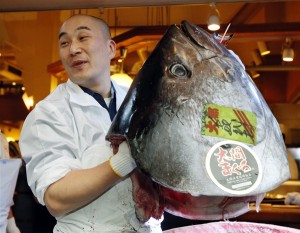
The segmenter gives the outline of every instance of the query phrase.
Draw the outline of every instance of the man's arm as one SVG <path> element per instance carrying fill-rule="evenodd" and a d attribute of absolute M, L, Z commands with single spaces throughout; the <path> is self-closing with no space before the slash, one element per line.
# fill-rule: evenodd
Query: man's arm
<path fill-rule="evenodd" d="M 69 172 L 66 176 L 49 186 L 45 193 L 44 200 L 49 211 L 53 216 L 57 217 L 72 211 L 87 204 L 95 199 L 115 184 L 121 179 L 111 168 L 108 161 L 93 168 L 78 170 L 73 170 Z"/>
<path fill-rule="evenodd" d="M 119 151 L 109 160 L 95 167 L 87 169 L 75 170 L 70 171 L 62 178 L 49 186 L 46 191 L 44 197 L 45 204 L 52 215 L 57 217 L 72 211 L 89 203 L 100 196 L 102 194 L 108 189 L 114 185 L 124 177 L 127 175 L 137 166 L 132 158 L 127 142 L 122 142 L 119 147 Z"/>

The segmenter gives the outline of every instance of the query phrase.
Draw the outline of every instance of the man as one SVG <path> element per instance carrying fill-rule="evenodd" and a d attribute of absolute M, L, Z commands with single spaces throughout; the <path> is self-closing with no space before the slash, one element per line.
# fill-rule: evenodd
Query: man
<path fill-rule="evenodd" d="M 67 83 L 59 85 L 46 99 L 37 104 L 25 121 L 22 130 L 20 140 L 20 146 L 23 156 L 32 158 L 27 165 L 28 182 L 33 192 L 41 204 L 45 204 L 52 215 L 58 220 L 53 232 L 71 233 L 80 232 L 161 232 L 160 220 L 152 219 L 144 223 L 138 221 L 135 214 L 134 203 L 132 197 L 132 183 L 128 176 L 136 166 L 126 142 L 121 143 L 117 154 L 113 155 L 110 144 L 104 139 L 116 111 L 120 106 L 127 92 L 110 79 L 110 61 L 115 55 L 116 47 L 115 42 L 111 40 L 108 26 L 105 22 L 95 17 L 84 15 L 75 15 L 64 21 L 59 34 L 59 51 L 62 62 L 69 78 Z"/>

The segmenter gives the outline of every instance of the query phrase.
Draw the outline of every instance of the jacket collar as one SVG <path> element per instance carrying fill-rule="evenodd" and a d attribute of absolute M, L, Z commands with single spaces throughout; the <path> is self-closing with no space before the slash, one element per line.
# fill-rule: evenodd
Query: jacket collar
<path fill-rule="evenodd" d="M 76 104 L 83 106 L 99 106 L 99 105 L 95 99 L 91 96 L 83 91 L 80 87 L 69 79 L 68 79 L 66 83 L 70 98 L 70 101 Z M 119 109 L 128 90 L 118 86 L 114 80 L 112 80 L 113 87 L 116 94 L 116 108 Z"/>

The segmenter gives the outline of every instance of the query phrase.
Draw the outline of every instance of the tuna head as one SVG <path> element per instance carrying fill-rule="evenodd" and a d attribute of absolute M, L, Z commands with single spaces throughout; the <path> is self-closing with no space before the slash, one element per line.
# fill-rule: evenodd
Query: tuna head
<path fill-rule="evenodd" d="M 214 196 L 243 196 L 260 194 L 276 187 L 289 177 L 289 172 L 285 146 L 279 129 L 278 124 L 257 88 L 245 71 L 244 67 L 234 54 L 213 38 L 208 32 L 183 20 L 181 27 L 174 25 L 170 26 L 135 78 L 124 101 L 115 118 L 107 135 L 107 139 L 112 142 L 119 138 L 126 138 L 130 146 L 133 156 L 141 170 L 147 174 L 157 183 L 169 189 L 195 196 L 205 195 Z"/>

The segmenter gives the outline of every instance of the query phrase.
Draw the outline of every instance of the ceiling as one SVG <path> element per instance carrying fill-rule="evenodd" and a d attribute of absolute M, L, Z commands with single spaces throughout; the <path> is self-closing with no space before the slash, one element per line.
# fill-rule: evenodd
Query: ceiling
<path fill-rule="evenodd" d="M 51 10 L 76 9 L 88 9 L 107 8 L 126 7 L 149 6 L 158 6 L 179 5 L 196 4 L 205 3 L 209 3 L 212 1 L 202 0 L 146 0 L 93 0 L 89 1 L 83 0 L 63 0 L 65 1 L 57 0 L 45 0 L 41 1 L 35 0 L 11 0 L 9 1 L 2 1 L 0 4 L 0 11 L 5 12 L 28 11 Z M 271 0 L 243 0 L 245 1 L 237 0 L 216 0 L 212 2 L 221 3 L 236 3 L 241 2 L 248 3 L 253 2 L 276 2 Z"/>
<path fill-rule="evenodd" d="M 280 103 L 297 103 L 300 99 L 300 15 L 298 11 L 300 7 L 300 1 L 244 1 L 224 0 L 215 2 L 221 17 L 221 29 L 217 32 L 223 34 L 230 23 L 227 34 L 234 33 L 234 36 L 227 47 L 235 51 L 246 66 L 249 73 L 254 70 L 260 73 L 260 78 L 253 79 L 269 104 Z M 122 47 L 127 47 L 127 56 L 124 62 L 124 70 L 133 77 L 170 24 L 179 24 L 183 18 L 205 28 L 208 15 L 210 10 L 209 1 L 174 1 L 154 0 L 150 1 L 140 0 L 128 0 L 108 1 L 95 0 L 91 1 L 81 0 L 45 0 L 41 1 L 33 0 L 11 0 L 0 2 L 0 13 L 11 12 L 60 10 L 72 10 L 76 13 L 83 9 L 89 13 L 99 15 L 109 22 L 114 40 L 117 42 L 118 49 Z M 296 55 L 294 61 L 290 63 L 282 62 L 281 55 L 283 43 L 287 37 L 291 38 L 293 47 Z M 262 64 L 256 64 L 252 55 L 258 51 L 257 41 L 264 41 L 271 51 L 269 55 L 263 57 L 259 56 Z M 50 73 L 57 73 L 63 69 L 59 61 L 55 61 L 47 67 Z M 117 57 L 120 55 L 118 51 Z"/>

